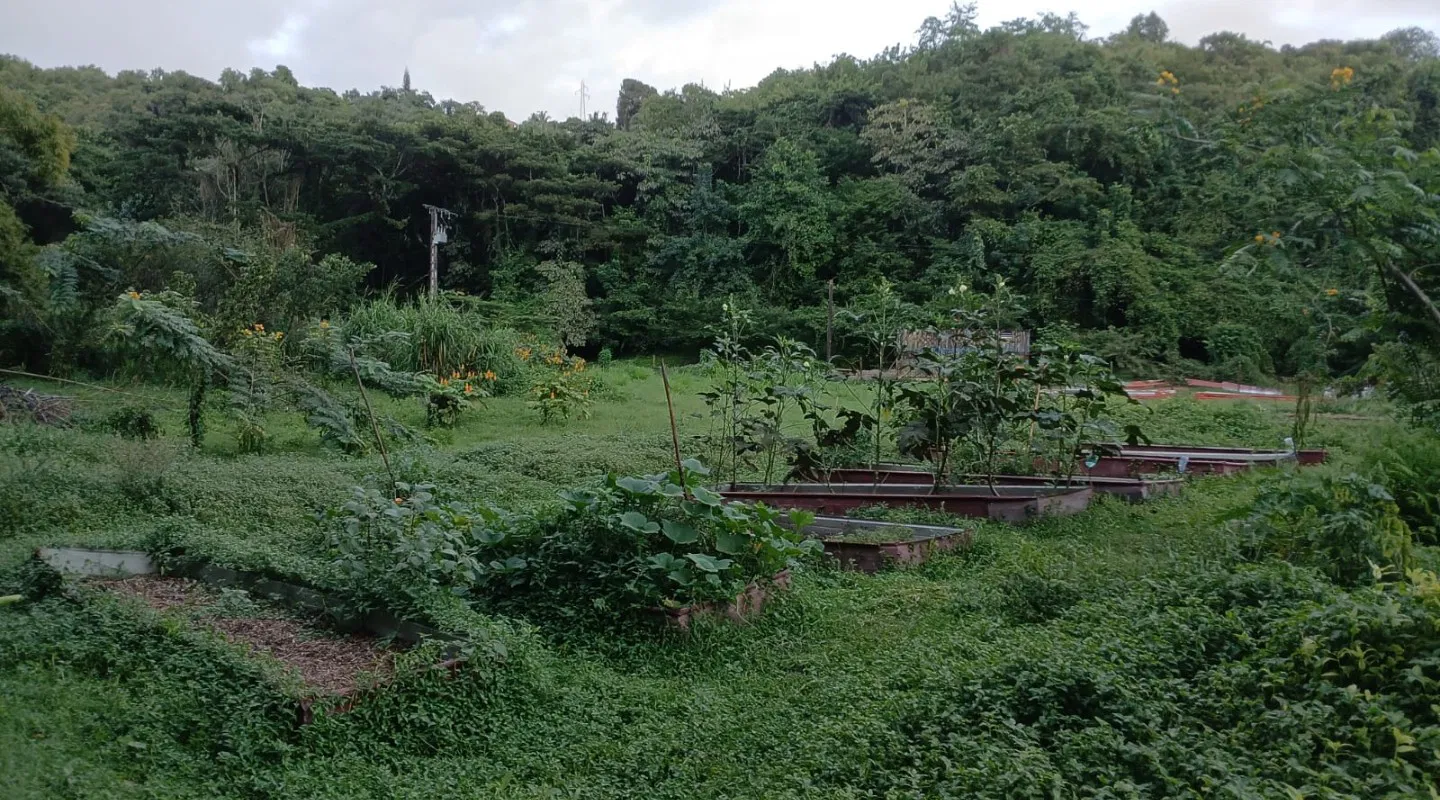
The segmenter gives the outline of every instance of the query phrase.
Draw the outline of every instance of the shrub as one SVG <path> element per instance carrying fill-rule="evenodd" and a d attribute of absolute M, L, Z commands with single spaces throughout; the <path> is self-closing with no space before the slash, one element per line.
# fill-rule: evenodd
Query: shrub
<path fill-rule="evenodd" d="M 820 544 L 780 525 L 782 513 L 764 506 L 727 502 L 700 484 L 708 472 L 696 460 L 685 461 L 683 478 L 677 471 L 636 477 L 609 475 L 600 487 L 561 493 L 568 507 L 544 521 L 517 592 L 541 596 L 574 614 L 598 609 L 607 613 L 630 613 L 659 606 L 677 607 L 702 601 L 731 599 L 753 581 L 767 579 L 821 549 Z M 798 528 L 809 520 L 797 519 Z"/>
<path fill-rule="evenodd" d="M 428 373 L 437 377 L 470 372 L 495 374 L 493 389 L 497 395 L 523 390 L 527 376 L 526 367 L 516 354 L 521 335 L 511 329 L 493 327 L 482 315 L 461 310 L 444 301 L 423 301 L 410 305 L 399 304 L 392 298 L 386 297 L 355 307 L 342 324 L 344 338 L 372 341 L 371 354 L 396 370 Z M 405 336 L 386 336 L 394 331 Z"/>
<path fill-rule="evenodd" d="M 573 415 L 583 419 L 589 417 L 592 401 L 590 394 L 593 381 L 590 375 L 585 374 L 586 363 L 583 358 L 568 355 L 557 349 L 532 358 L 538 374 L 531 387 L 531 401 L 527 404 L 541 415 L 541 424 L 547 424 L 561 419 L 568 420 Z M 521 349 L 522 357 L 529 361 L 532 357 L 528 349 Z"/>
<path fill-rule="evenodd" d="M 1440 544 L 1440 442 L 1430 435 L 1420 432 L 1402 433 L 1392 432 L 1365 453 L 1366 466 L 1376 471 L 1394 498 L 1401 516 L 1414 533 L 1418 542 L 1431 545 Z"/>
<path fill-rule="evenodd" d="M 1241 524 L 1247 537 L 1243 548 L 1252 556 L 1269 555 L 1316 568 L 1341 585 L 1352 586 L 1374 581 L 1379 574 L 1393 579 L 1404 575 L 1411 566 L 1411 533 L 1390 493 L 1382 486 L 1351 472 L 1340 477 L 1323 474 L 1289 474 L 1265 487 L 1256 502 L 1253 514 Z"/>
<path fill-rule="evenodd" d="M 464 594 L 490 573 L 508 573 L 525 565 L 516 558 L 486 562 L 486 556 L 495 552 L 520 528 L 517 518 L 492 507 L 473 509 L 436 500 L 432 486 L 400 483 L 396 487 L 402 496 L 392 497 L 375 489 L 355 488 L 350 501 L 326 514 L 331 524 L 326 543 L 348 598 L 360 609 L 382 607 L 398 611 L 425 607 L 427 598 L 438 588 Z"/>
<path fill-rule="evenodd" d="M 158 438 L 161 434 L 161 429 L 152 412 L 144 408 L 128 405 L 117 409 L 102 417 L 99 426 L 126 439 L 147 440 Z"/>

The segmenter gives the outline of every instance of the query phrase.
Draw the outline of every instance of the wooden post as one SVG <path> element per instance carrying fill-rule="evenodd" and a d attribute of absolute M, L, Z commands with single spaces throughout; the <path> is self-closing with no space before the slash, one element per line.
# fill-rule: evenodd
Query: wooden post
<path fill-rule="evenodd" d="M 833 334 L 834 312 L 834 282 L 833 278 L 827 281 L 827 292 L 828 296 L 827 309 L 827 325 L 826 358 L 827 362 L 833 361 Z"/>
<path fill-rule="evenodd" d="M 432 301 L 438 298 L 438 261 L 436 237 L 437 229 L 437 211 L 431 207 L 429 214 L 431 223 L 430 236 L 429 283 L 429 296 Z"/>

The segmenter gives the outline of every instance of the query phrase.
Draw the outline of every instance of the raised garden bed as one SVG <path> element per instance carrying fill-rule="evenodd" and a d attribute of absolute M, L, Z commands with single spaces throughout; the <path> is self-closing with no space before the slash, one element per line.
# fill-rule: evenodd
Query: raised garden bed
<path fill-rule="evenodd" d="M 371 636 L 337 635 L 270 608 L 259 607 L 245 614 L 227 613 L 220 593 L 200 582 L 183 578 L 155 575 L 137 575 L 123 578 L 95 578 L 88 583 L 111 593 L 138 601 L 157 611 L 185 613 L 196 625 L 219 632 L 228 642 L 240 645 L 250 652 L 265 654 L 294 672 L 307 689 L 321 695 L 345 697 L 377 681 L 393 676 L 393 651 Z"/>
<path fill-rule="evenodd" d="M 1082 463 L 1077 464 L 1077 474 L 1099 478 L 1136 478 L 1176 473 L 1202 475 L 1233 475 L 1248 470 L 1253 466 L 1253 462 L 1231 460 L 1158 456 L 1101 456 L 1092 467 Z"/>
<path fill-rule="evenodd" d="M 192 611 L 196 622 L 220 633 L 228 640 L 266 654 L 296 671 L 309 692 L 298 700 L 297 719 L 301 725 L 312 722 L 317 708 L 333 714 L 349 711 L 368 693 L 382 688 L 392 675 L 395 647 L 410 647 L 428 638 L 449 642 L 435 667 L 453 675 L 464 663 L 459 641 L 437 629 L 377 610 L 357 619 L 335 613 L 340 604 L 320 590 L 263 575 L 200 563 L 184 564 L 164 576 L 150 557 L 143 552 L 40 547 L 35 555 L 60 573 L 87 578 L 102 589 L 134 598 L 158 611 Z M 272 613 L 241 617 L 204 613 L 222 589 L 241 589 L 251 597 L 283 606 L 295 615 Z M 374 682 L 356 680 L 364 675 L 378 679 Z M 306 621 L 324 619 L 323 627 Z"/>
<path fill-rule="evenodd" d="M 713 602 L 699 603 L 676 608 L 657 609 L 657 612 L 663 613 L 667 624 L 679 630 L 688 631 L 695 620 L 702 616 L 713 615 L 722 616 L 734 622 L 744 622 L 760 613 L 768 601 L 777 593 L 788 590 L 791 577 L 788 568 L 765 581 L 753 581 L 731 601 L 725 603 Z"/>
<path fill-rule="evenodd" d="M 1214 458 L 1230 460 L 1283 461 L 1294 457 L 1302 466 L 1323 463 L 1329 454 L 1323 449 L 1302 449 L 1297 451 L 1273 450 L 1239 447 L 1181 445 L 1148 445 L 1144 446 L 1126 446 L 1122 448 L 1122 453 L 1163 453 L 1170 454 L 1181 453 L 1204 458 Z"/>
<path fill-rule="evenodd" d="M 968 547 L 972 540 L 972 530 L 952 527 L 907 524 L 833 517 L 817 517 L 804 531 L 805 535 L 821 540 L 827 554 L 837 559 L 844 568 L 874 573 L 887 566 L 913 566 L 924 562 L 937 553 Z"/>
<path fill-rule="evenodd" d="M 1090 488 L 1096 492 L 1116 495 L 1131 501 L 1178 494 L 1184 482 L 1179 478 L 1103 477 L 1078 473 L 1068 480 L 1050 475 L 996 475 L 996 485 L 1015 486 L 1042 486 L 1061 487 L 1078 485 Z M 823 474 L 822 481 L 832 483 L 928 486 L 934 486 L 934 474 L 921 468 L 904 465 L 884 465 L 880 469 L 846 468 L 830 470 Z M 970 485 L 983 485 L 987 479 L 983 476 L 972 475 L 965 478 Z"/>
<path fill-rule="evenodd" d="M 1022 522 L 1046 515 L 1066 515 L 1081 512 L 1088 506 L 1093 491 L 1088 487 L 1000 486 L 995 487 L 970 485 L 948 487 L 859 484 L 802 484 L 780 485 L 743 484 L 716 488 L 726 499 L 762 503 L 779 509 L 803 509 L 838 515 L 855 508 L 882 504 L 899 507 L 923 507 L 963 516 L 986 518 L 1010 522 Z"/>

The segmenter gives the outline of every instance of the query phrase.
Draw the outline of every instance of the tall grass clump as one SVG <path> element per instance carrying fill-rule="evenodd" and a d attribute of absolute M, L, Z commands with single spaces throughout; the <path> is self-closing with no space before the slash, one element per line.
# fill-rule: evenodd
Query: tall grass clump
<path fill-rule="evenodd" d="M 388 295 L 356 306 L 342 324 L 346 338 L 371 340 L 371 353 L 398 370 L 426 373 L 442 377 L 457 372 L 495 373 L 494 385 L 501 394 L 526 389 L 526 366 L 517 354 L 521 335 L 513 329 L 492 326 L 481 315 L 459 309 L 444 301 L 419 300 L 408 305 Z M 395 332 L 404 333 L 405 337 L 385 336 Z"/>

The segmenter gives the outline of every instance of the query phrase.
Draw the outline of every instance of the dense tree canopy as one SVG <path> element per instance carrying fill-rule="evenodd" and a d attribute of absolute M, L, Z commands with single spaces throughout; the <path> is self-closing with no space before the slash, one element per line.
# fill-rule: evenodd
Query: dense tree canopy
<path fill-rule="evenodd" d="M 615 115 L 552 122 L 540 114 L 519 125 L 478 105 L 436 100 L 408 84 L 364 94 L 299 86 L 289 70 L 225 72 L 216 83 L 180 72 L 106 74 L 92 67 L 40 69 L 13 57 L 0 61 L 0 233 L 7 293 L 39 291 L 27 249 L 103 223 L 138 231 L 145 225 L 204 238 L 214 269 L 188 255 L 114 262 L 104 288 L 173 289 L 217 310 L 231 282 L 251 280 L 226 260 L 228 250 L 273 251 L 270 271 L 250 282 L 250 298 L 294 281 L 326 286 L 325 253 L 375 265 L 368 285 L 420 291 L 428 268 L 429 203 L 458 212 L 440 253 L 442 287 L 540 309 L 558 276 L 592 302 L 599 328 L 583 340 L 629 352 L 696 347 L 726 293 L 746 298 L 769 327 L 821 341 L 827 281 L 842 303 L 886 277 L 914 302 L 928 302 L 961 282 L 985 287 L 1002 277 L 1024 296 L 1030 326 L 1069 329 L 1123 363 L 1246 376 L 1307 370 L 1356 371 L 1380 339 L 1435 340 L 1438 330 L 1440 161 L 1440 64 L 1434 35 L 1410 28 L 1373 40 L 1275 48 L 1231 32 L 1208 35 L 1195 48 L 1167 40 L 1167 24 L 1152 12 L 1109 39 L 1091 39 L 1077 18 L 1050 15 L 979 30 L 972 8 L 956 7 L 946 18 L 925 20 L 912 47 L 773 74 L 749 90 L 717 92 L 695 84 L 663 93 L 632 79 L 622 86 Z M 298 314 L 297 308 L 257 304 L 243 313 Z M 116 258 L 85 256 L 77 270 Z"/>

